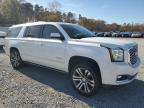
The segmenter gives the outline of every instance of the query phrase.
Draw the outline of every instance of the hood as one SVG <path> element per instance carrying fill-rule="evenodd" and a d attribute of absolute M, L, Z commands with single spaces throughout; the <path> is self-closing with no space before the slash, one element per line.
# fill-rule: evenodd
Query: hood
<path fill-rule="evenodd" d="M 89 38 L 85 38 L 77 40 L 75 40 L 79 42 L 90 43 L 95 44 L 99 44 L 106 47 L 113 48 L 119 47 L 125 49 L 127 49 L 132 46 L 136 45 L 136 43 L 124 40 L 120 39 L 107 38 L 99 37 L 93 37 Z"/>

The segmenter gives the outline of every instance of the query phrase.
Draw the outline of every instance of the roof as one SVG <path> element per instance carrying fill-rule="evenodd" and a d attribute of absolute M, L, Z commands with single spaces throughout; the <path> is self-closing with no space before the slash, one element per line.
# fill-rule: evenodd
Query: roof
<path fill-rule="evenodd" d="M 66 24 L 71 25 L 69 24 L 74 25 L 70 23 L 58 22 L 48 22 L 40 21 L 38 22 L 33 22 L 29 23 L 19 24 L 11 26 L 12 27 L 18 27 L 27 26 L 38 25 L 51 24 Z"/>

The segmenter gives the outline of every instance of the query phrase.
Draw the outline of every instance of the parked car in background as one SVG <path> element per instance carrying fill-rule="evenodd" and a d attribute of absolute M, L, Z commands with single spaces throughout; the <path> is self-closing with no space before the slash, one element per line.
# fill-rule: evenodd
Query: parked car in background
<path fill-rule="evenodd" d="M 112 37 L 121 37 L 121 33 L 119 32 L 112 32 Z"/>
<path fill-rule="evenodd" d="M 142 32 L 141 35 L 142 38 L 144 38 L 144 32 Z"/>
<path fill-rule="evenodd" d="M 139 32 L 133 32 L 131 36 L 133 38 L 138 38 L 142 37 L 142 34 Z"/>
<path fill-rule="evenodd" d="M 93 32 L 95 36 L 96 34 L 97 36 L 97 32 Z"/>
<path fill-rule="evenodd" d="M 4 44 L 4 39 L 7 33 L 2 31 L 0 31 L 0 46 L 3 46 Z"/>
<path fill-rule="evenodd" d="M 96 37 L 104 37 L 104 33 L 102 32 L 98 32 L 96 35 Z"/>
<path fill-rule="evenodd" d="M 104 35 L 104 37 L 112 37 L 112 33 L 110 32 L 105 32 Z"/>
<path fill-rule="evenodd" d="M 131 32 L 121 32 L 121 37 L 128 38 L 130 38 L 132 34 Z"/>
<path fill-rule="evenodd" d="M 10 27 L 8 36 L 5 40 L 5 44 L 4 48 L 7 55 L 9 55 L 11 64 L 13 68 L 18 69 L 22 67 L 24 62 L 29 62 L 48 67 L 68 73 L 69 73 L 71 82 L 76 91 L 85 96 L 89 96 L 94 95 L 99 88 L 104 84 L 113 85 L 121 85 L 129 83 L 133 81 L 137 76 L 140 65 L 140 59 L 138 55 L 138 46 L 136 43 L 117 39 L 94 37 L 93 33 L 85 28 L 79 25 L 66 23 L 48 22 L 37 22 L 33 23 L 29 23 L 25 24 L 17 25 Z"/>

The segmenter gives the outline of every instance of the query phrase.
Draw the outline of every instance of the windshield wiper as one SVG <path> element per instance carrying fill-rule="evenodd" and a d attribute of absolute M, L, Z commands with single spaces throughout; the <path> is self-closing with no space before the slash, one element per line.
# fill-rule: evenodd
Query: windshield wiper
<path fill-rule="evenodd" d="M 78 36 L 80 37 L 73 37 L 74 39 L 78 39 L 87 38 L 82 36 L 80 36 L 82 37 Z"/>
<path fill-rule="evenodd" d="M 78 34 L 73 37 L 76 39 L 80 39 L 85 38 L 87 37 L 83 37 L 85 36 L 81 34 Z"/>
<path fill-rule="evenodd" d="M 72 38 L 77 39 L 87 38 L 96 37 L 95 35 L 91 36 L 93 35 L 89 36 L 85 36 L 85 37 L 82 35 L 76 35 L 76 36 Z"/>

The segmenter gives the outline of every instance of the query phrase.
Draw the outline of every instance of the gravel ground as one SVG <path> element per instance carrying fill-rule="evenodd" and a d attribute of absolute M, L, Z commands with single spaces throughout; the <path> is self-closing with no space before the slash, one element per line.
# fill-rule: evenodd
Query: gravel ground
<path fill-rule="evenodd" d="M 9 60 L 9 59 L 5 54 L 1 47 L 0 50 L 0 108 L 87 108 L 91 107 L 98 108 L 144 108 L 144 48 L 144 40 L 142 39 L 132 39 L 132 41 L 134 41 L 138 43 L 139 44 L 139 48 L 140 56 L 142 60 L 142 64 L 139 75 L 138 76 L 136 80 L 132 83 L 127 85 L 121 86 L 105 86 L 98 91 L 97 95 L 96 95 L 92 97 L 88 98 L 81 96 L 75 92 L 71 86 L 68 75 L 63 73 L 56 72 L 52 70 L 31 65 L 26 65 L 23 69 L 19 70 L 14 70 L 11 66 Z"/>

